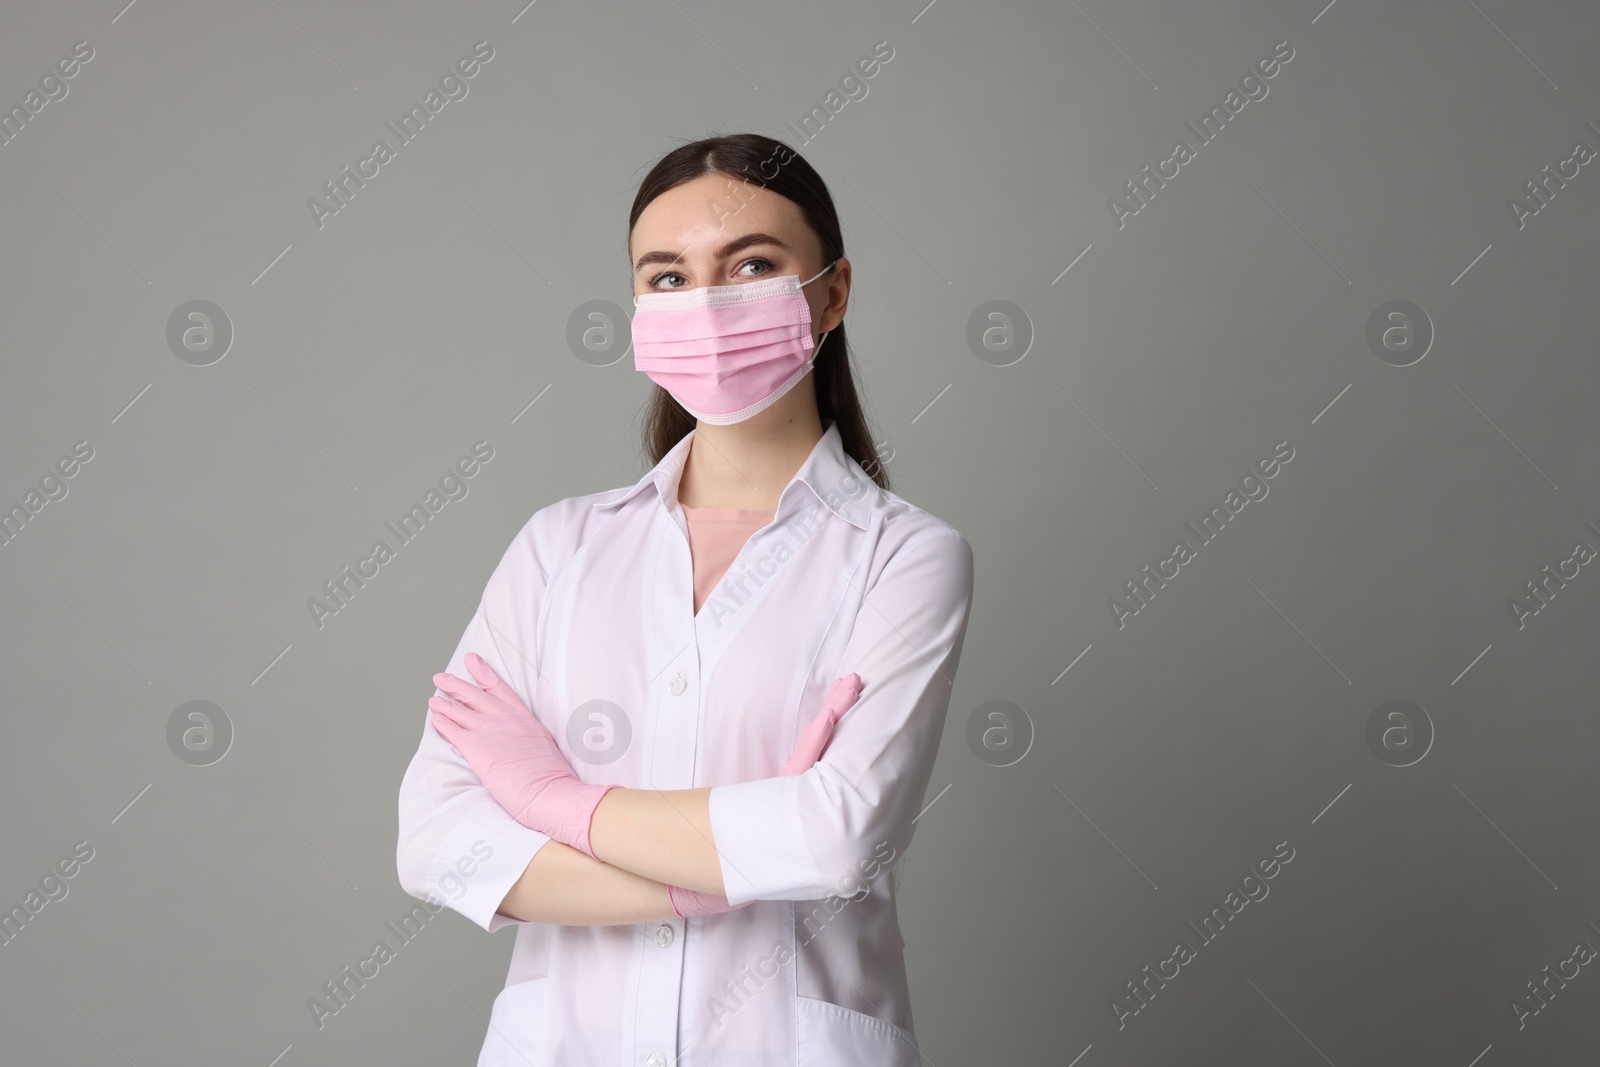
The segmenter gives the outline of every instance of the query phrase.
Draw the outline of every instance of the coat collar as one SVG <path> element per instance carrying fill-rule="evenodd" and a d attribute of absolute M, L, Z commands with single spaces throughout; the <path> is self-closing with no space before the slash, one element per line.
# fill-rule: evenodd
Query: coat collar
<path fill-rule="evenodd" d="M 841 518 L 863 530 L 867 529 L 870 508 L 877 502 L 882 491 L 866 474 L 857 461 L 845 452 L 836 422 L 830 419 L 821 438 L 781 494 L 776 519 L 807 503 L 808 494 Z M 632 485 L 600 494 L 592 506 L 603 509 L 618 507 L 653 485 L 660 502 L 670 510 L 678 505 L 677 490 L 696 430 L 690 431 L 648 472 Z"/>

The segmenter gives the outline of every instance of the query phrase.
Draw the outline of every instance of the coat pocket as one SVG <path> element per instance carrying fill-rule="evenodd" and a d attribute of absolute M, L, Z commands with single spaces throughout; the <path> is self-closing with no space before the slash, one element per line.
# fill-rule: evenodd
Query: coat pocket
<path fill-rule="evenodd" d="M 920 1067 L 922 1060 L 910 1033 L 884 1020 L 815 998 L 801 995 L 797 997 L 797 1067 Z"/>
<path fill-rule="evenodd" d="M 488 1031 L 477 1062 L 478 1067 L 548 1067 L 549 1059 L 546 1053 L 546 1036 L 548 1032 L 548 1002 L 550 995 L 550 978 L 546 976 L 509 985 L 498 994 L 491 1009 Z"/>

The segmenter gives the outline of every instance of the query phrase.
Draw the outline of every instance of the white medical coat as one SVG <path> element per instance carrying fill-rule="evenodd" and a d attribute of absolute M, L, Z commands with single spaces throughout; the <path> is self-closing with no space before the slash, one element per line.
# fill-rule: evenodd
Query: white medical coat
<path fill-rule="evenodd" d="M 782 493 L 772 522 L 752 535 L 697 615 L 689 542 L 676 491 L 694 431 L 633 486 L 557 501 L 532 515 L 498 564 L 446 670 L 470 681 L 463 657 L 475 650 L 513 687 L 555 736 L 581 780 L 663 790 L 710 787 L 710 817 L 729 901 L 753 905 L 724 914 L 602 927 L 519 922 L 495 910 L 548 837 L 516 822 L 487 792 L 463 757 L 424 719 L 421 742 L 400 786 L 397 861 L 400 884 L 412 896 L 445 904 L 488 931 L 519 925 L 505 987 L 494 1002 L 479 1067 L 916 1067 L 917 1054 L 890 867 L 909 845 L 940 741 L 970 611 L 974 562 L 969 544 L 954 527 L 876 485 L 844 450 L 833 421 Z M 861 697 L 839 722 L 821 759 L 801 776 L 778 774 L 835 679 L 852 671 L 863 679 Z"/>

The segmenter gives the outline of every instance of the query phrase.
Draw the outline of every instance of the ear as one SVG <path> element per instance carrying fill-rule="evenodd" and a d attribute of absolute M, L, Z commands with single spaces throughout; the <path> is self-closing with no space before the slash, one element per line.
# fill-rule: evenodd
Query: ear
<path fill-rule="evenodd" d="M 819 322 L 819 333 L 831 331 L 842 323 L 847 309 L 851 280 L 851 266 L 848 258 L 840 257 L 836 262 L 835 268 L 828 276 L 827 300 L 823 307 Z"/>

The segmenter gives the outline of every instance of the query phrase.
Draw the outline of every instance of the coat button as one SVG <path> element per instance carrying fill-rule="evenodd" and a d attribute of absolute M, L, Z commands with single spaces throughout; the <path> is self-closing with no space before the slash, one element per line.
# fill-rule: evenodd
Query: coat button
<path fill-rule="evenodd" d="M 664 1055 L 659 1051 L 653 1051 L 647 1058 L 646 1062 L 649 1067 L 665 1067 L 666 1059 Z"/>
<path fill-rule="evenodd" d="M 685 691 L 687 684 L 684 676 L 680 672 L 673 675 L 668 684 L 668 689 L 672 696 L 676 696 L 680 695 Z"/>
<path fill-rule="evenodd" d="M 674 930 L 671 924 L 663 922 L 656 931 L 655 938 L 659 946 L 666 947 L 672 943 L 674 936 Z"/>

